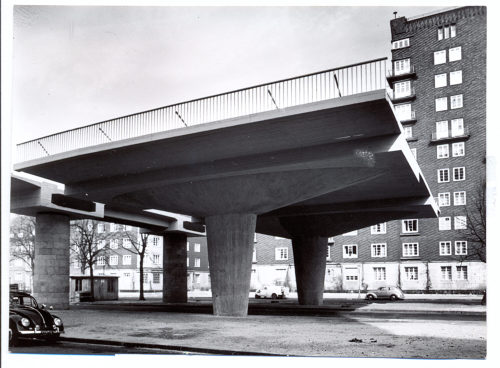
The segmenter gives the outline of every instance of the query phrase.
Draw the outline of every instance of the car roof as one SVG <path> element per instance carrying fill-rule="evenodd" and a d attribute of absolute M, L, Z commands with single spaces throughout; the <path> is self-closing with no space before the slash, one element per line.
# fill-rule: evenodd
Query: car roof
<path fill-rule="evenodd" d="M 10 291 L 10 296 L 32 296 L 29 293 L 20 291 Z"/>

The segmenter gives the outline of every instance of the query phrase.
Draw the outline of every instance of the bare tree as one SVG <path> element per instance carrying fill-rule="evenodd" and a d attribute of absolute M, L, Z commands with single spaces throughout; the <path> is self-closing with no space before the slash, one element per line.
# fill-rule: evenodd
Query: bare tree
<path fill-rule="evenodd" d="M 90 274 L 91 300 L 94 300 L 94 267 L 96 264 L 99 257 L 106 255 L 107 249 L 102 242 L 107 238 L 107 234 L 98 232 L 98 221 L 87 219 L 82 220 L 76 220 L 71 223 L 71 244 L 72 258 L 77 260 L 80 264 L 82 273 L 85 273 L 85 269 L 89 269 Z"/>
<path fill-rule="evenodd" d="M 11 235 L 10 242 L 10 256 L 11 260 L 22 260 L 24 264 L 26 264 L 31 272 L 31 283 L 30 288 L 33 290 L 32 286 L 35 267 L 35 234 L 36 218 L 34 217 L 20 215 L 12 218 L 10 228 Z"/>
<path fill-rule="evenodd" d="M 144 296 L 144 260 L 146 255 L 146 251 L 148 243 L 149 234 L 143 233 L 137 234 L 137 232 L 128 231 L 124 231 L 125 234 L 130 243 L 131 247 L 129 248 L 123 248 L 130 252 L 137 255 L 139 259 L 139 282 L 140 286 L 139 295 L 139 300 L 146 300 Z"/>

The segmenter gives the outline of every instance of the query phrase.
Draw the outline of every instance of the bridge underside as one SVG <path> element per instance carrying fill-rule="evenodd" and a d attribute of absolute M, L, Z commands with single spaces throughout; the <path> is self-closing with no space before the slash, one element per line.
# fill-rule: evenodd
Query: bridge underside
<path fill-rule="evenodd" d="M 292 239 L 297 275 L 300 302 L 304 304 L 320 304 L 325 267 L 326 238 L 358 228 L 398 218 L 434 217 L 437 210 L 426 184 L 404 138 L 384 90 L 367 93 L 161 133 L 61 154 L 17 165 L 16 169 L 66 184 L 66 196 L 84 198 L 114 206 L 127 206 L 139 209 L 156 209 L 188 214 L 204 219 L 207 228 L 208 248 L 215 315 L 246 315 L 255 228 L 260 232 Z"/>

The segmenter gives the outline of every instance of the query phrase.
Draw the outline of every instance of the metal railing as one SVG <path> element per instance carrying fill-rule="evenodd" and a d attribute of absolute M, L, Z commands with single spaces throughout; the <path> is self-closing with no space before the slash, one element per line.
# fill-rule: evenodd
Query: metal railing
<path fill-rule="evenodd" d="M 414 64 L 409 66 L 411 67 L 401 70 L 388 69 L 386 74 L 388 78 L 392 78 L 405 75 L 412 74 L 416 73 Z"/>
<path fill-rule="evenodd" d="M 445 132 L 432 132 L 431 136 L 431 140 L 434 141 L 442 140 L 447 139 L 458 138 L 465 137 L 470 135 L 469 129 L 468 127 L 464 127 L 462 131 L 458 131 L 450 129 L 449 129 Z"/>
<path fill-rule="evenodd" d="M 389 90 L 388 93 L 392 101 L 402 100 L 406 98 L 409 98 L 415 96 L 415 87 L 411 87 L 409 91 L 406 91 L 406 94 L 396 93 L 396 91 L 394 90 Z"/>
<path fill-rule="evenodd" d="M 365 62 L 305 75 L 193 100 L 133 114 L 54 134 L 22 143 L 17 145 L 16 162 L 22 162 L 82 148 L 175 129 L 279 109 L 382 89 L 386 89 L 386 57 Z"/>

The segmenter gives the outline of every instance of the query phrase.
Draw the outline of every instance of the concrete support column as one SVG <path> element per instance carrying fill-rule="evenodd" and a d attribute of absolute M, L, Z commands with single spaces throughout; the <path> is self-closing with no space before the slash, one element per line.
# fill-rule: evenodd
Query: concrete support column
<path fill-rule="evenodd" d="M 171 233 L 163 235 L 163 302 L 170 303 L 187 303 L 187 251 L 186 247 L 187 241 L 187 236 L 183 233 Z"/>
<path fill-rule="evenodd" d="M 33 294 L 39 303 L 43 303 L 56 309 L 69 309 L 69 262 L 70 240 L 70 226 L 69 217 L 65 215 L 53 213 L 39 213 L 36 215 L 35 238 L 35 254 L 34 265 L 35 263 L 33 286 Z"/>
<path fill-rule="evenodd" d="M 323 302 L 323 298 L 327 251 L 328 237 L 304 235 L 292 237 L 292 243 L 299 305 L 321 305 Z"/>
<path fill-rule="evenodd" d="M 256 214 L 228 214 L 205 217 L 205 222 L 207 229 L 208 254 L 212 289 L 212 294 L 214 314 L 222 316 L 246 316 L 248 312 L 248 305 L 254 237 L 256 222 Z"/>

